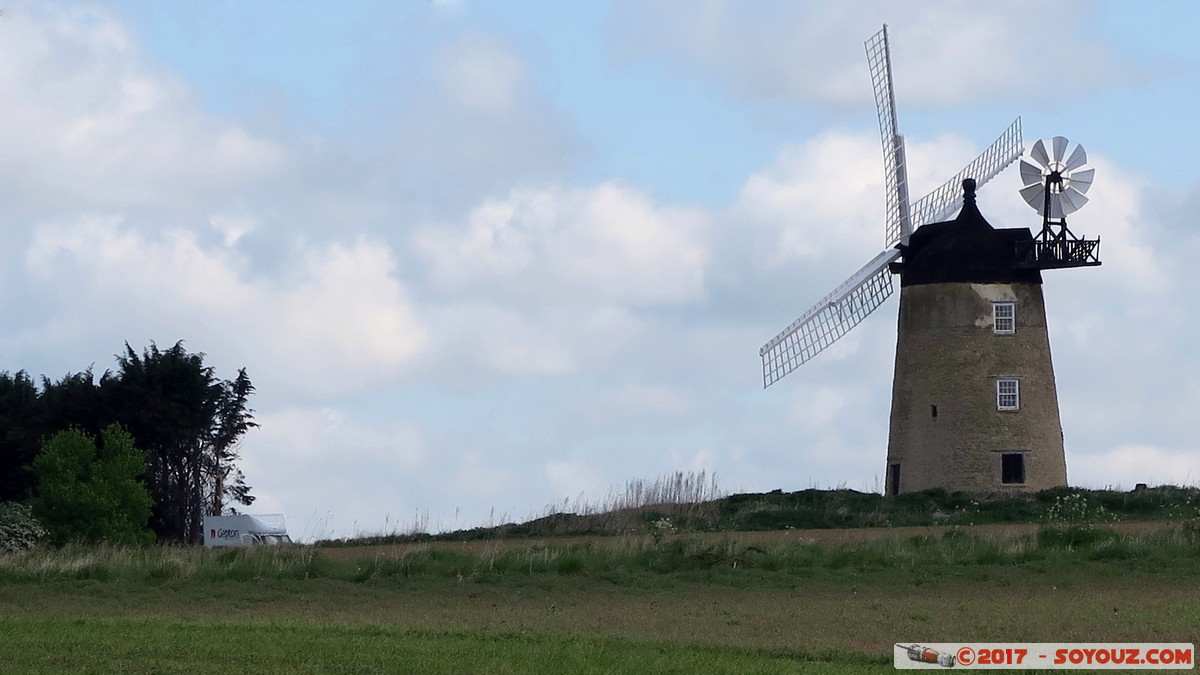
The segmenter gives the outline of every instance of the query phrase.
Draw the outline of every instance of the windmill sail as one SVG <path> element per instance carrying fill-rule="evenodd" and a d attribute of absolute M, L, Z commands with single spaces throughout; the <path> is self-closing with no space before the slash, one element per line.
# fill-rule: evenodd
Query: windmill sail
<path fill-rule="evenodd" d="M 887 29 L 885 24 L 881 30 L 866 42 L 866 49 L 878 115 L 884 159 L 886 205 L 885 224 L 885 246 L 892 247 L 902 239 L 906 239 L 912 230 L 909 212 L 907 173 L 903 138 L 898 129 Z"/>
<path fill-rule="evenodd" d="M 886 265 L 901 256 L 898 249 L 885 250 L 760 349 L 763 365 L 764 388 L 771 385 L 832 344 L 864 319 L 894 292 L 892 276 Z"/>
<path fill-rule="evenodd" d="M 981 186 L 1022 155 L 1021 122 L 1019 116 L 987 149 L 955 176 L 914 204 L 909 204 L 903 139 L 897 127 L 886 24 L 866 45 L 877 106 L 883 147 L 887 204 L 885 219 L 885 237 L 888 247 L 760 349 L 765 389 L 834 343 L 885 301 L 895 291 L 888 265 L 902 255 L 894 246 L 905 241 L 914 229 L 927 223 L 945 220 L 958 209 L 961 181 L 971 177 Z"/>
<path fill-rule="evenodd" d="M 967 178 L 974 178 L 978 187 L 984 184 L 1021 156 L 1023 150 L 1021 119 L 1019 116 L 987 149 L 953 177 L 921 199 L 912 206 L 912 221 L 914 228 L 928 223 L 944 221 L 959 210 L 962 191 L 962 181 Z"/>

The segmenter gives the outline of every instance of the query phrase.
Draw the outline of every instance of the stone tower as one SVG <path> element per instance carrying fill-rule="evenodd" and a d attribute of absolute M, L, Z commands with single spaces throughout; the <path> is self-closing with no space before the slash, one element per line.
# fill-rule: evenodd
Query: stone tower
<path fill-rule="evenodd" d="M 1021 254 L 1033 248 L 1035 240 L 1027 228 L 995 229 L 982 216 L 975 203 L 974 180 L 964 181 L 963 207 L 956 220 L 922 225 L 900 248 L 904 260 L 890 264 L 891 271 L 900 275 L 901 290 L 885 491 L 889 495 L 937 487 L 975 492 L 1034 491 L 1067 484 L 1064 448 L 1039 267 Z"/>

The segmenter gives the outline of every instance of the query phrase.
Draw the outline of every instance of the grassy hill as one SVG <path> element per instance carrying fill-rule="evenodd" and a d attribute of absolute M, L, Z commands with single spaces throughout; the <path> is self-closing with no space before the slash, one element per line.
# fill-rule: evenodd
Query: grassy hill
<path fill-rule="evenodd" d="M 1032 523 L 1065 525 L 1107 523 L 1132 520 L 1174 520 L 1200 517 L 1200 488 L 1163 486 L 1128 491 L 1057 488 L 1030 494 L 979 495 L 935 489 L 892 497 L 846 489 L 736 494 L 699 501 L 687 501 L 688 491 L 650 491 L 649 498 L 678 496 L 665 501 L 621 504 L 612 509 L 582 508 L 583 513 L 555 512 L 527 521 L 434 534 L 420 532 L 396 533 L 319 542 L 320 546 L 353 546 L 401 543 L 637 534 L 664 535 L 683 532 L 742 532 L 774 530 Z"/>
<path fill-rule="evenodd" d="M 0 557 L 0 630 L 6 637 L 6 672 L 94 672 L 613 673 L 835 673 L 890 672 L 894 644 L 917 642 L 1200 642 L 1200 498 L 1196 489 L 1162 487 L 1133 491 L 1054 490 L 1031 495 L 983 497 L 934 490 L 891 498 L 848 490 L 779 492 L 684 499 L 696 493 L 652 490 L 613 508 L 551 514 L 527 522 L 434 535 L 421 533 L 298 546 L 237 549 L 80 547 L 40 548 Z"/>

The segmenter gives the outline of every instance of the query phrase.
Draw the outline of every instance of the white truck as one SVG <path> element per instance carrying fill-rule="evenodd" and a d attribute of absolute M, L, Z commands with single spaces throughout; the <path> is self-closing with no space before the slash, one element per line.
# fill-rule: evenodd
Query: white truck
<path fill-rule="evenodd" d="M 261 545 L 275 545 L 291 543 L 285 527 L 285 517 L 281 514 L 260 514 L 256 515 L 243 514 L 227 516 L 206 516 L 203 520 L 204 547 L 243 547 Z"/>

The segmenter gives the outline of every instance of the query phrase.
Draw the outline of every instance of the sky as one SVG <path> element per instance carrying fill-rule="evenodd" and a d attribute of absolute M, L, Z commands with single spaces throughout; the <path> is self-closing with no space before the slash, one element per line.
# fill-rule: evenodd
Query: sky
<path fill-rule="evenodd" d="M 603 500 L 630 480 L 705 470 L 728 492 L 842 487 L 880 492 L 885 465 L 897 302 L 893 297 L 840 343 L 765 391 L 757 348 L 884 248 L 882 154 L 863 42 L 889 24 L 899 125 L 905 137 L 914 199 L 947 180 L 1021 115 L 1026 145 L 1059 134 L 1083 144 L 1097 173 L 1087 206 L 1069 218 L 1073 232 L 1101 239 L 1101 267 L 1046 272 L 1045 293 L 1071 484 L 1089 487 L 1200 483 L 1200 364 L 1193 262 L 1200 254 L 1195 214 L 1200 207 L 1200 50 L 1194 38 L 1200 6 L 1193 2 L 962 2 L 642 0 L 580 3 L 441 1 L 88 2 L 12 0 L 0 16 L 0 354 L 0 369 L 56 378 L 88 368 L 111 369 L 126 340 L 136 349 L 181 341 L 229 380 L 244 366 L 258 390 L 250 401 L 260 426 L 243 438 L 241 466 L 258 499 L 250 511 L 285 513 L 293 536 L 301 540 L 494 524 Z M 1040 227 L 1040 217 L 1021 200 L 1015 166 L 980 189 L 979 208 L 996 227 Z"/>

